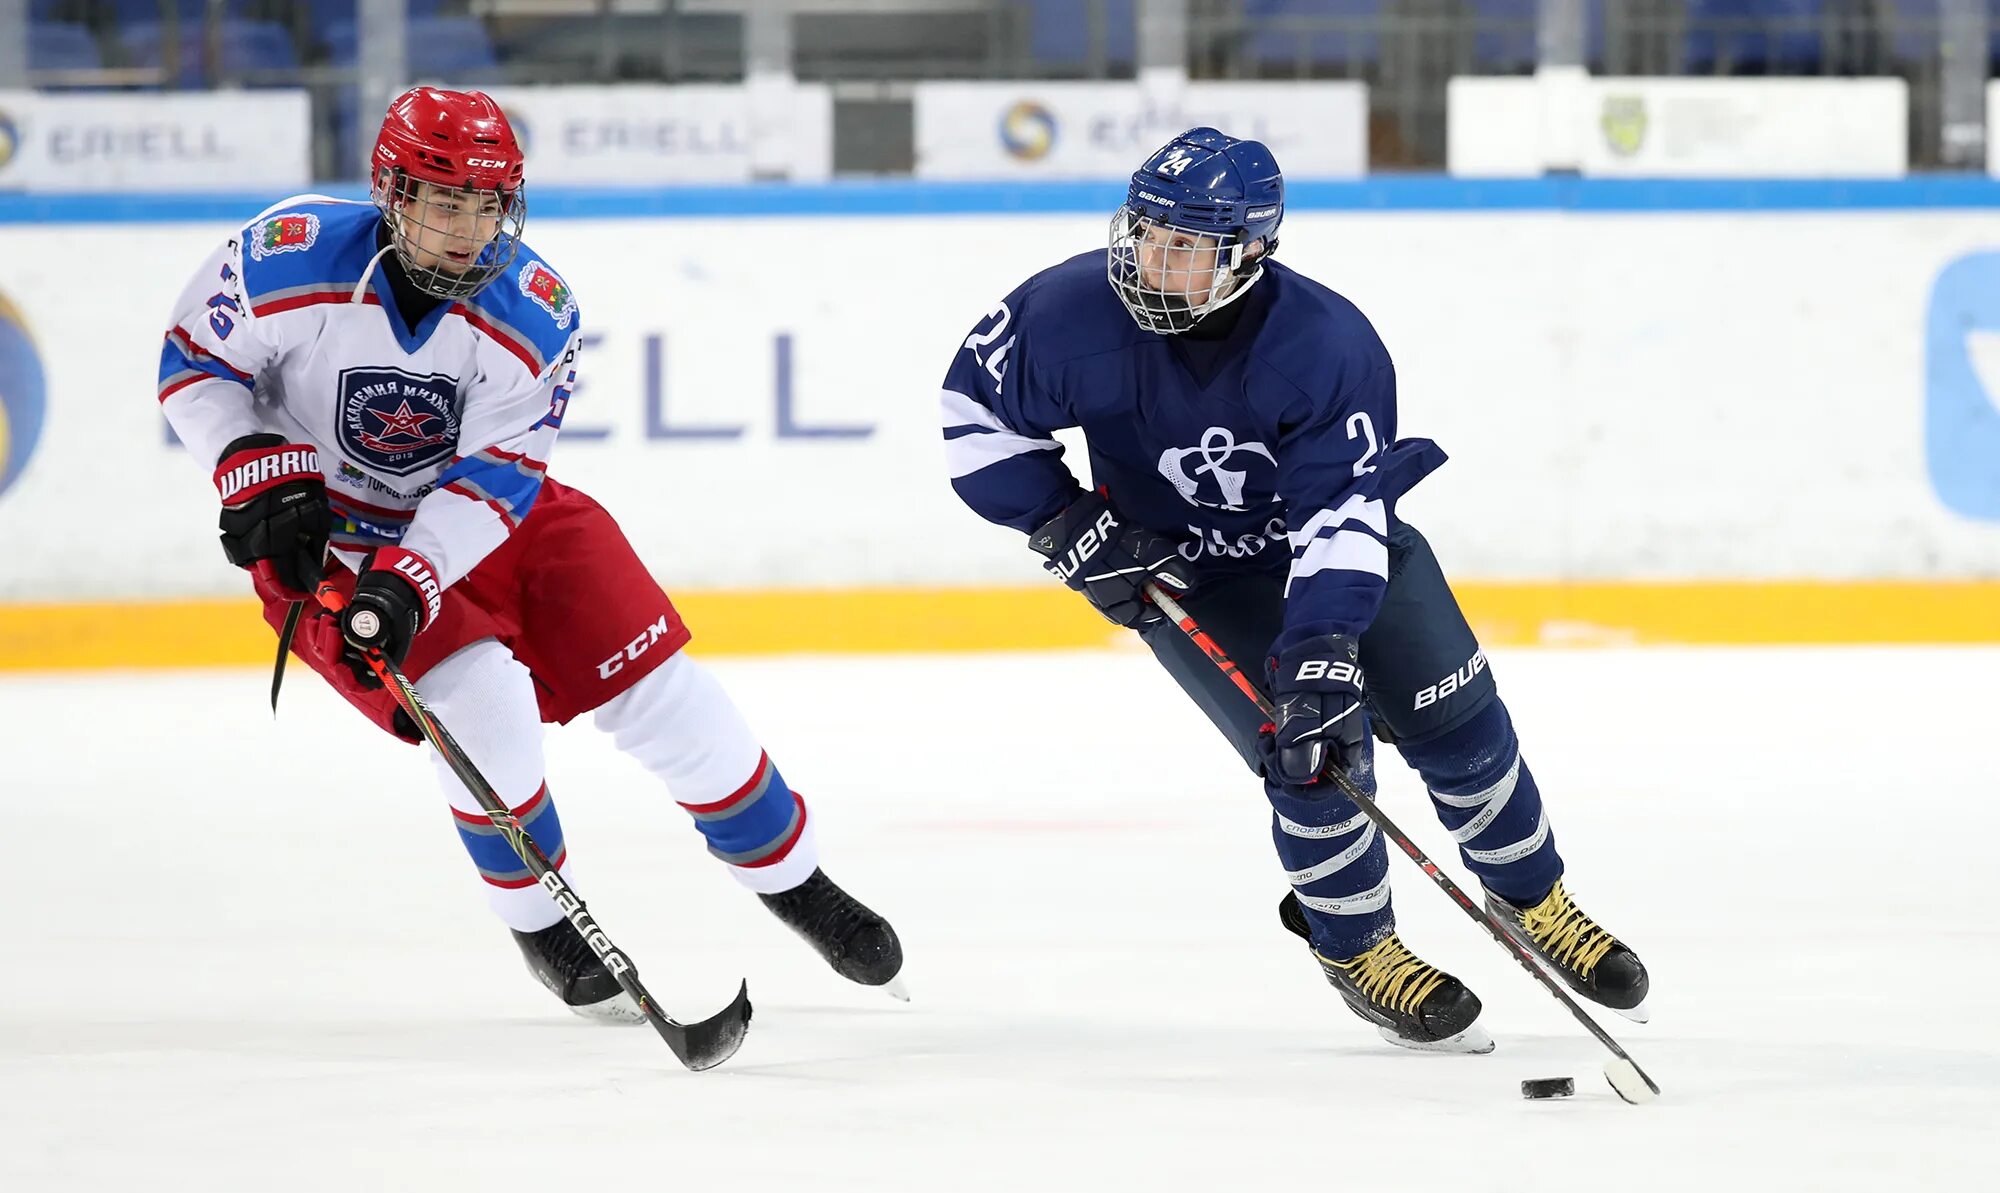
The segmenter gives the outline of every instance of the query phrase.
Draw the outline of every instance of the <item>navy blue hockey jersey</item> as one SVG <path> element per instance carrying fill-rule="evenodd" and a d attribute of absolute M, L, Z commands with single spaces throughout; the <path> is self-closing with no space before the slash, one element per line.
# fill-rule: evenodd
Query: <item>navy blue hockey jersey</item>
<path fill-rule="evenodd" d="M 1369 322 L 1348 299 L 1272 260 L 1246 296 L 1239 323 L 1223 340 L 1201 341 L 1140 330 L 1107 283 L 1105 249 L 1079 255 L 1030 278 L 977 324 L 953 359 L 942 392 L 943 433 L 954 489 L 987 520 L 1028 532 L 1083 493 L 1051 433 L 1080 426 L 1088 445 L 1092 481 L 1126 517 L 1177 540 L 1198 571 L 1287 571 L 1285 625 L 1274 651 L 1315 633 L 1360 633 L 1375 618 L 1387 582 L 1387 533 L 1396 498 L 1444 461 L 1444 453 L 1427 439 L 1396 440 L 1396 382 L 1389 354 Z"/>

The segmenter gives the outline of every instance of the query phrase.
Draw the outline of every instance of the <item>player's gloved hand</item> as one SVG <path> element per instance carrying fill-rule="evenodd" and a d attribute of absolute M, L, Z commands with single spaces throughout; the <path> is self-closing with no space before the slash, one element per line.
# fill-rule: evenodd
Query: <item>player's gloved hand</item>
<path fill-rule="evenodd" d="M 381 682 L 365 659 L 365 652 L 376 651 L 400 667 L 415 637 L 435 619 L 441 608 L 442 590 L 437 581 L 435 568 L 422 556 L 399 547 L 387 547 L 374 552 L 360 576 L 346 608 L 340 613 L 341 631 L 349 647 L 345 660 L 362 682 L 373 687 Z"/>
<path fill-rule="evenodd" d="M 327 668 L 324 675 L 330 686 L 376 723 L 407 742 L 419 745 L 423 740 L 420 731 L 389 695 L 383 691 L 381 682 L 365 664 L 359 665 L 358 672 L 367 674 L 364 681 L 357 672 L 358 653 L 354 655 L 342 632 L 342 616 L 317 606 L 308 606 L 308 614 L 295 632 L 293 651 L 302 659 L 330 661 L 344 665 Z"/>
<path fill-rule="evenodd" d="M 1285 786 L 1304 786 L 1317 781 L 1329 760 L 1350 769 L 1366 744 L 1367 726 L 1363 698 L 1364 678 L 1358 660 L 1358 642 L 1350 635 L 1321 635 L 1293 645 L 1268 662 L 1275 711 L 1273 732 L 1267 737 L 1266 774 Z"/>
<path fill-rule="evenodd" d="M 1128 628 L 1158 622 L 1164 615 L 1143 596 L 1143 584 L 1153 580 L 1171 595 L 1184 594 L 1191 586 L 1191 569 L 1169 539 L 1122 519 L 1103 495 L 1091 491 L 1028 536 L 1031 548 L 1048 559 L 1045 569 L 1084 596 L 1109 621 Z"/>
<path fill-rule="evenodd" d="M 278 434 L 262 433 L 240 437 L 225 447 L 213 477 L 221 497 L 220 538 L 227 557 L 236 566 L 253 570 L 293 600 L 305 600 L 323 575 L 323 559 L 332 521 L 317 451 L 312 445 L 289 442 Z"/>

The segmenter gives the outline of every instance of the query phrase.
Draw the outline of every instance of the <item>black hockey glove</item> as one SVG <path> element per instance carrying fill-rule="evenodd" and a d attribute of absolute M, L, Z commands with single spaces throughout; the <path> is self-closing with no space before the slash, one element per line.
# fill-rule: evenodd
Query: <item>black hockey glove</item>
<path fill-rule="evenodd" d="M 322 577 L 323 559 L 332 521 L 317 451 L 312 445 L 288 442 L 278 434 L 262 433 L 237 438 L 224 449 L 213 477 L 223 504 L 219 522 L 222 545 L 231 564 L 255 571 L 293 600 L 305 600 Z"/>
<path fill-rule="evenodd" d="M 375 650 L 400 667 L 415 637 L 435 619 L 441 608 L 442 594 L 434 568 L 424 557 L 399 547 L 387 547 L 371 556 L 341 617 L 341 631 L 350 648 L 345 660 L 364 685 L 379 686 L 380 681 L 366 661 L 364 651 Z"/>
<path fill-rule="evenodd" d="M 1286 786 L 1304 786 L 1317 781 L 1330 758 L 1344 768 L 1351 768 L 1363 748 L 1367 734 L 1366 713 L 1362 703 L 1364 680 L 1358 661 L 1358 642 L 1349 635 L 1322 635 L 1294 645 L 1269 662 L 1270 682 L 1276 709 L 1266 764 L 1269 777 Z"/>
<path fill-rule="evenodd" d="M 1134 627 L 1154 623 L 1164 616 L 1143 594 L 1143 585 L 1150 579 L 1176 597 L 1191 587 L 1191 571 L 1171 541 L 1147 529 L 1122 520 L 1103 495 L 1091 491 L 1028 536 L 1031 548 L 1048 559 L 1044 569 L 1084 596 L 1106 618 L 1119 626 Z"/>

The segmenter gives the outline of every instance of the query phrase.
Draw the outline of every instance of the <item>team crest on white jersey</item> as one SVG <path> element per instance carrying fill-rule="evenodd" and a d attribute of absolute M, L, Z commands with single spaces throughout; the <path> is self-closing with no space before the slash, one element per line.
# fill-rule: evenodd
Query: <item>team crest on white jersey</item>
<path fill-rule="evenodd" d="M 539 261 L 531 261 L 519 272 L 518 281 L 520 292 L 551 315 L 559 328 L 566 329 L 570 327 L 577 308 L 572 292 L 562 279 Z"/>
<path fill-rule="evenodd" d="M 459 434 L 458 379 L 442 374 L 418 375 L 390 367 L 346 369 L 339 374 L 340 415 L 339 440 L 345 454 L 378 472 L 405 476 L 447 461 L 456 450 Z"/>
<path fill-rule="evenodd" d="M 1243 511 L 1252 507 L 1243 500 L 1254 470 L 1260 470 L 1259 458 L 1268 466 L 1271 476 L 1260 479 L 1260 487 L 1271 495 L 1260 498 L 1256 504 L 1263 505 L 1275 499 L 1276 460 L 1265 444 L 1253 441 L 1239 443 L 1229 428 L 1209 427 L 1198 444 L 1189 448 L 1170 448 L 1161 454 L 1158 469 L 1191 505 L 1228 511 Z"/>
<path fill-rule="evenodd" d="M 251 228 L 247 239 L 252 258 L 258 260 L 284 253 L 306 251 L 315 243 L 320 229 L 319 216 L 309 213 L 294 213 L 273 216 L 260 221 Z"/>

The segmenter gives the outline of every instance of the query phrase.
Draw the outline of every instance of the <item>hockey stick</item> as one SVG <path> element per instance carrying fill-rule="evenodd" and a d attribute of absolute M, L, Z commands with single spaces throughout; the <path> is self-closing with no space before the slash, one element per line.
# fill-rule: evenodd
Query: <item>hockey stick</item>
<path fill-rule="evenodd" d="M 305 602 L 301 600 L 290 601 L 286 617 L 280 631 L 270 693 L 271 708 L 275 717 L 289 651 L 304 610 Z"/>
<path fill-rule="evenodd" d="M 368 652 L 369 665 L 425 738 L 453 770 L 500 833 L 681 1062 L 696 1071 L 712 1068 L 730 1058 L 741 1047 L 752 1013 L 745 981 L 730 1006 L 708 1019 L 684 1025 L 664 1013 L 643 985 L 630 958 L 612 943 L 585 905 L 421 698 L 400 669 L 377 652 Z M 322 583 L 315 592 L 321 604 L 334 613 L 345 607 L 348 599 L 329 583 Z"/>
<path fill-rule="evenodd" d="M 1391 821 L 1370 796 L 1363 793 L 1337 764 L 1329 764 L 1323 772 L 1361 811 L 1475 921 L 1573 1014 L 1614 1057 L 1604 1068 L 1606 1079 L 1621 1099 L 1637 1106 L 1660 1094 L 1659 1086 L 1641 1069 L 1621 1045 L 1603 1030 L 1561 985 L 1545 971 L 1531 951 L 1513 939 L 1488 911 L 1476 904 Z M 1150 581 L 1144 587 L 1145 595 L 1269 718 L 1275 714 L 1273 703 L 1175 600 Z"/>

